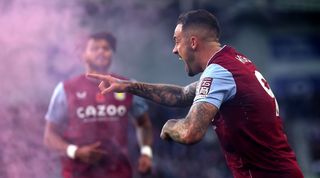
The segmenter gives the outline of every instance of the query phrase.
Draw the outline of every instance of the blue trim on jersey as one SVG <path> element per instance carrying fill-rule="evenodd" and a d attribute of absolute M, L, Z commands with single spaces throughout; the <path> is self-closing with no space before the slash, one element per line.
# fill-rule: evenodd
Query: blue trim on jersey
<path fill-rule="evenodd" d="M 46 114 L 45 118 L 48 122 L 49 121 L 56 123 L 61 123 L 66 120 L 67 116 L 67 103 L 66 94 L 64 90 L 64 87 L 62 82 L 60 82 L 56 87 L 51 98 L 47 113 Z"/>
<path fill-rule="evenodd" d="M 221 66 L 217 64 L 210 64 L 204 71 L 201 76 L 197 87 L 196 96 L 194 100 L 194 104 L 196 102 L 208 102 L 214 105 L 218 108 L 220 108 L 221 104 L 231 99 L 235 96 L 236 92 L 236 84 L 232 74 L 228 70 Z M 202 87 L 205 89 L 201 91 L 201 84 L 202 86 L 204 80 L 209 81 L 211 80 L 211 84 L 209 89 L 208 87 L 208 92 L 206 92 L 206 87 Z"/>

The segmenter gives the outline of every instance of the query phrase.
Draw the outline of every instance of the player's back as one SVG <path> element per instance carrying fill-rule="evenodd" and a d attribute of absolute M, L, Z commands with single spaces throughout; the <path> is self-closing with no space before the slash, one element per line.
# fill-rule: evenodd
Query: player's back
<path fill-rule="evenodd" d="M 286 173 L 291 169 L 297 173 L 298 177 L 302 176 L 296 161 L 295 155 L 288 143 L 279 114 L 278 105 L 270 87 L 267 82 L 249 59 L 243 55 L 237 52 L 232 47 L 224 46 L 209 62 L 209 64 L 217 64 L 230 72 L 234 80 L 236 87 L 236 92 L 234 96 L 222 104 L 216 117 L 213 122 L 214 126 L 223 148 L 229 166 L 236 175 L 243 177 L 249 177 L 254 175 L 260 178 L 268 176 L 261 176 L 268 172 L 275 172 L 276 178 L 281 173 Z M 282 177 L 289 177 L 297 174 L 288 174 L 288 176 L 279 176 Z M 262 173 L 259 177 L 258 173 Z"/>

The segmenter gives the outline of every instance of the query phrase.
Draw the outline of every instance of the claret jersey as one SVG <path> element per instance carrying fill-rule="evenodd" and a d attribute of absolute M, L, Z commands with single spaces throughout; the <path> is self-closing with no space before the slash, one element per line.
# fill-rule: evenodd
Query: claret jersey
<path fill-rule="evenodd" d="M 250 60 L 245 56 L 239 53 L 233 48 L 228 46 L 224 46 L 210 59 L 206 68 L 200 78 L 197 88 L 194 103 L 199 102 L 208 102 L 220 109 L 212 122 L 213 127 L 216 132 L 224 152 L 227 163 L 234 176 L 238 178 L 268 178 L 272 177 L 283 178 L 301 178 L 303 176 L 296 160 L 295 155 L 288 143 L 288 142 L 279 113 L 278 105 L 275 97 L 268 83 Z"/>
<path fill-rule="evenodd" d="M 46 117 L 48 121 L 53 122 L 64 128 L 62 137 L 68 142 L 79 146 L 91 144 L 99 141 L 103 150 L 108 154 L 96 165 L 89 165 L 85 163 L 65 157 L 62 158 L 63 177 L 75 177 L 88 178 L 92 177 L 99 178 L 104 178 L 107 174 L 109 178 L 116 178 L 120 177 L 127 178 L 132 178 L 132 172 L 128 157 L 128 121 L 129 115 L 137 118 L 147 110 L 147 105 L 141 98 L 133 97 L 133 95 L 126 93 L 108 93 L 103 96 L 97 86 L 98 82 L 87 78 L 83 75 L 65 81 L 57 86 L 52 97 Z"/>

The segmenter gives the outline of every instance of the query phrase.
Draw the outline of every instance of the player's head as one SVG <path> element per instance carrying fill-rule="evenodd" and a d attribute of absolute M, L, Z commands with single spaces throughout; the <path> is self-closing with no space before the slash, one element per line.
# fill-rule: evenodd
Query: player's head
<path fill-rule="evenodd" d="M 103 72 L 107 71 L 111 64 L 111 62 L 113 54 L 116 50 L 116 40 L 114 36 L 110 33 L 106 32 L 99 32 L 101 33 L 96 33 L 92 34 L 89 36 L 84 49 L 83 56 L 83 57 L 88 68 L 88 70 L 92 70 L 96 71 Z"/>
<path fill-rule="evenodd" d="M 205 10 L 194 10 L 186 12 L 180 15 L 178 19 L 173 38 L 174 38 L 175 44 L 173 51 L 173 53 L 178 55 L 186 64 L 186 70 L 189 76 L 195 75 L 201 72 L 201 68 L 198 60 L 197 62 L 197 57 L 196 53 L 201 47 L 200 43 L 204 44 L 208 42 L 218 42 L 220 30 L 218 22 L 214 15 Z"/>

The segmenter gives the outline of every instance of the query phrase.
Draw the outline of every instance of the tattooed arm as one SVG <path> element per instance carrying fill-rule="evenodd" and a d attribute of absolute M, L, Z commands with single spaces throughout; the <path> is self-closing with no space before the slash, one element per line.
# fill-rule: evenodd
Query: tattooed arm
<path fill-rule="evenodd" d="M 184 87 L 179 86 L 175 85 L 161 84 L 150 84 L 144 83 L 136 82 L 131 84 L 128 88 L 128 92 L 137 95 L 151 100 L 157 103 L 169 106 L 176 106 L 183 107 L 190 106 L 192 105 L 195 94 L 197 82 L 192 83 Z"/>
<path fill-rule="evenodd" d="M 182 119 L 174 119 L 168 120 L 162 129 L 161 134 L 161 139 L 171 139 L 177 142 L 184 144 L 193 144 L 199 142 L 204 136 L 209 125 L 218 111 L 218 108 L 211 104 L 206 102 L 200 102 L 193 104 L 190 110 L 186 117 Z"/>
<path fill-rule="evenodd" d="M 139 82 L 130 81 L 117 79 L 109 75 L 94 74 L 90 73 L 91 74 L 87 74 L 88 77 L 98 79 L 102 81 L 99 86 L 100 90 L 104 93 L 111 92 L 128 92 L 132 94 L 137 95 L 141 97 L 149 99 L 157 103 L 168 106 L 175 106 L 184 107 L 192 105 L 195 94 L 197 82 L 192 83 L 187 86 L 183 87 L 175 85 L 163 84 L 150 84 Z"/>

